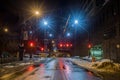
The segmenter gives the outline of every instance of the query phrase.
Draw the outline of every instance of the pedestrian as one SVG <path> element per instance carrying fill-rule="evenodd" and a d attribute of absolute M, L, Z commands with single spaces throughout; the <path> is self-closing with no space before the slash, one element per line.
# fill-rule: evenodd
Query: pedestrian
<path fill-rule="evenodd" d="M 19 50 L 19 60 L 22 61 L 23 59 L 24 47 L 24 43 L 20 43 L 18 46 Z"/>

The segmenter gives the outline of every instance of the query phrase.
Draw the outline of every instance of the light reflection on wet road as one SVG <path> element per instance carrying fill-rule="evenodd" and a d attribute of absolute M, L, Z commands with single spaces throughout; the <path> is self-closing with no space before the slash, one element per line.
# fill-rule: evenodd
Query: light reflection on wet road
<path fill-rule="evenodd" d="M 65 64 L 66 68 L 64 71 L 65 75 L 66 75 L 68 80 L 102 80 L 100 78 L 96 77 L 93 73 L 89 71 L 84 69 L 84 68 L 77 66 L 79 65 L 74 64 L 70 61 L 67 60 L 67 63 L 65 60 Z"/>
<path fill-rule="evenodd" d="M 82 68 L 77 65 L 73 64 L 72 62 L 68 60 L 64 60 L 63 58 L 57 58 L 59 59 L 55 59 L 49 62 L 40 64 L 40 65 L 36 67 L 32 66 L 29 66 L 27 73 L 24 73 L 23 75 L 16 79 L 14 80 L 101 80 L 100 78 L 96 77 L 93 73 Z"/>

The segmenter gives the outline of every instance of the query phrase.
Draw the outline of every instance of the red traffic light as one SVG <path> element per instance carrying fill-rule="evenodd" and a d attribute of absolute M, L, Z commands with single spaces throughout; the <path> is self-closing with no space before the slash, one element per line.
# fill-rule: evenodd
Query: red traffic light
<path fill-rule="evenodd" d="M 63 47 L 63 44 L 60 44 L 60 47 Z"/>
<path fill-rule="evenodd" d="M 69 44 L 66 44 L 66 47 L 69 47 Z"/>
<path fill-rule="evenodd" d="M 41 51 L 44 51 L 44 48 L 42 46 Z"/>
<path fill-rule="evenodd" d="M 70 47 L 72 47 L 72 44 L 70 44 Z"/>
<path fill-rule="evenodd" d="M 33 47 L 33 43 L 31 41 L 30 46 Z"/>
<path fill-rule="evenodd" d="M 28 43 L 30 47 L 34 47 L 35 45 L 36 44 L 32 41 L 31 41 Z"/>
<path fill-rule="evenodd" d="M 90 44 L 88 44 L 88 48 L 91 48 L 93 46 Z"/>

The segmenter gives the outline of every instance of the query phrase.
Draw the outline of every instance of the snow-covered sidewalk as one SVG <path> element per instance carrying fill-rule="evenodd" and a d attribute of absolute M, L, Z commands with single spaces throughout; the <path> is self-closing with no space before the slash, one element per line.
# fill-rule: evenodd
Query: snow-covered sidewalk
<path fill-rule="evenodd" d="M 24 70 L 30 65 L 34 63 L 29 61 L 28 62 L 20 61 L 15 61 L 17 62 L 7 63 L 0 65 L 0 80 L 5 78 L 9 77 L 17 72 L 19 72 Z"/>
<path fill-rule="evenodd" d="M 92 62 L 91 62 L 87 60 L 77 59 L 70 59 L 71 61 L 80 66 L 85 68 L 94 73 L 98 76 L 105 80 L 114 80 L 110 77 L 107 76 L 113 75 L 112 78 L 113 76 L 115 80 L 119 80 L 120 80 L 120 79 L 118 79 L 118 76 L 120 76 L 118 72 L 120 71 L 120 64 L 115 63 L 108 61 L 110 60 L 104 59 L 100 61 Z M 109 79 L 110 78 L 112 79 Z"/>
<path fill-rule="evenodd" d="M 102 78 L 104 78 L 102 76 L 97 73 L 97 72 L 98 71 L 91 66 L 95 63 L 84 60 L 80 59 L 71 59 L 71 61 L 80 66 L 85 68 L 90 71 L 94 73 L 98 76 Z"/>
<path fill-rule="evenodd" d="M 6 80 L 6 78 L 10 78 L 12 76 L 20 75 L 21 74 L 25 71 L 26 71 L 26 70 L 30 65 L 34 65 L 35 63 L 35 66 L 38 62 L 40 65 L 40 62 L 45 61 L 43 60 L 48 61 L 53 60 L 50 58 L 46 59 L 36 60 L 30 60 L 26 62 L 27 61 L 17 61 L 15 62 L 2 64 L 0 67 L 0 80 Z M 13 79 L 9 79 L 11 80 Z"/>

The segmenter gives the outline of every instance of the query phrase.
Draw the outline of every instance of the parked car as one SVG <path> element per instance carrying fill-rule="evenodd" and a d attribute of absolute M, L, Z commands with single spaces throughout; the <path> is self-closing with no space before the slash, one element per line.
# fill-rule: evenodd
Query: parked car
<path fill-rule="evenodd" d="M 40 59 L 39 55 L 33 55 L 32 58 L 33 61 L 40 61 Z"/>
<path fill-rule="evenodd" d="M 31 55 L 27 54 L 23 56 L 23 61 L 29 61 L 30 60 L 30 56 Z"/>

